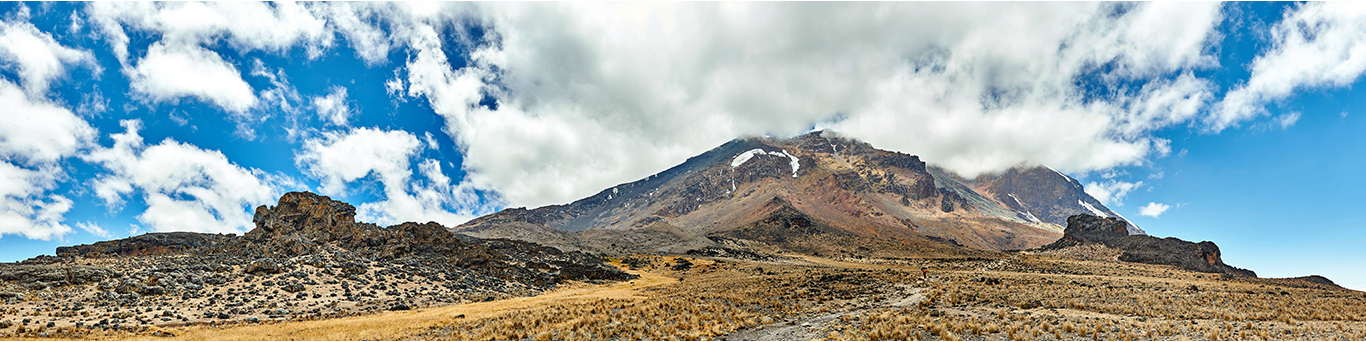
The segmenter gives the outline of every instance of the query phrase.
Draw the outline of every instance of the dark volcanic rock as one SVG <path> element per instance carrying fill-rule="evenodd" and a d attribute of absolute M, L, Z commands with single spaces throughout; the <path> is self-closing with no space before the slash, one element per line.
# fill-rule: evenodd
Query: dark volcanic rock
<path fill-rule="evenodd" d="M 307 192 L 293 192 L 284 195 L 275 207 L 259 206 L 253 220 L 257 227 L 244 235 L 244 242 L 233 247 L 250 255 L 264 255 L 288 257 L 313 253 L 327 245 L 334 245 L 363 258 L 382 261 L 392 261 L 407 258 L 423 258 L 429 264 L 452 265 L 477 271 L 491 277 L 516 281 L 539 287 L 553 284 L 566 280 L 626 280 L 634 277 L 602 262 L 600 258 L 578 252 L 564 253 L 556 249 L 526 242 L 500 239 L 487 240 L 458 237 L 435 221 L 421 224 L 410 222 L 388 227 L 354 221 L 355 208 L 349 204 Z M 363 264 L 347 263 L 341 266 L 344 273 L 353 274 L 365 273 Z M 532 270 L 522 264 L 548 265 L 542 270 Z"/>
<path fill-rule="evenodd" d="M 55 250 L 58 256 L 80 256 L 84 257 L 153 255 L 177 253 L 190 249 L 215 246 L 232 240 L 233 234 L 213 234 L 182 232 L 172 232 L 170 233 L 150 233 L 123 239 L 98 242 L 93 244 L 64 247 L 59 247 Z"/>
<path fill-rule="evenodd" d="M 1097 243 L 1122 251 L 1119 257 L 1121 261 L 1174 266 L 1184 269 L 1201 272 L 1218 273 L 1252 277 L 1257 276 L 1252 271 L 1229 266 L 1222 261 L 1219 249 L 1213 242 L 1206 241 L 1195 243 L 1175 238 L 1160 238 L 1144 235 L 1128 235 L 1126 222 L 1115 218 L 1106 218 L 1078 213 L 1068 218 L 1064 236 L 1055 242 L 1041 248 L 1045 250 L 1058 249 L 1092 243 Z"/>
<path fill-rule="evenodd" d="M 1128 235 L 1126 229 L 1127 223 L 1117 218 L 1103 217 L 1081 214 L 1068 217 L 1064 236 L 1052 244 L 1042 247 L 1046 249 L 1055 249 L 1079 245 L 1087 243 L 1100 243 L 1121 238 Z"/>
<path fill-rule="evenodd" d="M 487 298 L 532 295 L 569 281 L 629 280 L 637 277 L 609 265 L 600 257 L 579 252 L 567 253 L 551 247 L 520 241 L 457 236 L 438 223 L 407 223 L 386 227 L 354 221 L 356 209 L 351 205 L 311 193 L 296 192 L 283 195 L 276 206 L 261 206 L 254 217 L 256 227 L 243 236 L 187 233 L 158 233 L 59 249 L 59 256 L 42 256 L 16 263 L 0 263 L 0 301 L 73 300 L 66 292 L 83 293 L 79 303 L 100 307 L 126 308 L 129 313 L 116 313 L 98 327 L 133 326 L 132 316 L 157 306 L 162 315 L 136 318 L 138 324 L 178 324 L 195 320 L 230 320 L 257 312 L 270 302 L 271 318 L 328 317 L 374 310 L 380 302 L 400 303 L 397 308 L 413 308 Z M 198 311 L 177 322 L 161 309 L 163 305 Z M 91 282 L 94 286 L 70 287 Z"/>
<path fill-rule="evenodd" d="M 941 200 L 941 211 L 947 213 L 952 212 L 956 209 L 965 210 L 969 210 L 972 208 L 970 202 L 965 198 L 953 191 L 941 188 L 937 191 L 942 195 Z"/>
<path fill-rule="evenodd" d="M 43 287 L 66 285 L 75 285 L 101 281 L 105 279 L 117 276 L 116 272 L 103 267 L 78 265 L 74 266 L 52 265 L 13 265 L 8 267 L 0 268 L 0 280 L 11 282 L 28 288 L 39 289 Z"/>

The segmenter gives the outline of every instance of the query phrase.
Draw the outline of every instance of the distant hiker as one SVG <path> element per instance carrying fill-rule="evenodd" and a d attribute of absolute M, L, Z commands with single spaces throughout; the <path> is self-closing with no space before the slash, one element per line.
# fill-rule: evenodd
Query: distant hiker
<path fill-rule="evenodd" d="M 922 274 L 922 278 L 923 278 L 927 277 L 928 267 L 926 266 L 922 266 L 921 268 Z"/>

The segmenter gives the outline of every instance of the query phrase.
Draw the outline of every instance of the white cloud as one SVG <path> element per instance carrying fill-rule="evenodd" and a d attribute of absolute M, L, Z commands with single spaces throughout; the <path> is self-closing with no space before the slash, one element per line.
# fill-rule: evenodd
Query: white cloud
<path fill-rule="evenodd" d="M 1271 47 L 1252 61 L 1250 77 L 1246 83 L 1230 90 L 1215 108 L 1215 113 L 1206 120 L 1210 131 L 1216 132 L 1268 113 L 1263 107 L 1267 104 L 1290 97 L 1295 90 L 1349 86 L 1357 80 L 1366 69 L 1366 6 L 1348 2 L 1299 3 L 1296 8 L 1288 9 L 1282 20 L 1271 28 Z M 1281 125 L 1288 127 L 1283 120 L 1278 120 Z"/>
<path fill-rule="evenodd" d="M 43 194 L 55 187 L 57 170 L 47 167 L 31 170 L 0 160 L 0 235 L 10 234 L 19 235 L 32 239 L 48 240 L 65 235 L 71 231 L 70 227 L 61 223 L 64 219 L 64 214 L 72 207 L 72 201 L 61 195 Z"/>
<path fill-rule="evenodd" d="M 109 171 L 93 181 L 92 188 L 111 207 L 120 206 L 125 196 L 135 192 L 141 194 L 147 209 L 136 217 L 153 231 L 242 232 L 252 228 L 252 211 L 255 206 L 272 203 L 280 191 L 278 184 L 287 183 L 285 179 L 267 174 L 261 170 L 244 168 L 231 162 L 220 151 L 206 150 L 168 138 L 159 144 L 146 146 L 139 134 L 140 121 L 126 120 L 121 122 L 127 131 L 111 135 L 113 146 L 97 148 L 82 157 L 86 161 L 103 167 Z"/>
<path fill-rule="evenodd" d="M 1142 181 L 1132 183 L 1112 179 L 1101 182 L 1088 182 L 1084 187 L 1085 192 L 1105 205 L 1111 205 L 1112 203 L 1119 206 L 1123 205 L 1122 200 L 1128 193 L 1142 185 Z"/>
<path fill-rule="evenodd" d="M 93 56 L 89 51 L 65 47 L 54 40 L 50 34 L 40 31 L 30 23 L 0 21 L 0 68 L 6 68 L 12 65 L 31 96 L 40 97 L 45 95 L 51 82 L 56 78 L 65 74 L 66 65 L 83 64 L 98 69 Z"/>
<path fill-rule="evenodd" d="M 79 222 L 75 224 L 78 228 L 98 237 L 103 238 L 111 238 L 112 234 L 97 224 L 89 222 Z"/>
<path fill-rule="evenodd" d="M 465 169 L 478 187 L 496 190 L 517 206 L 568 202 L 609 186 L 649 175 L 740 135 L 770 133 L 781 135 L 804 133 L 813 125 L 831 128 L 881 147 L 916 154 L 970 176 L 1030 161 L 1079 172 L 1141 163 L 1147 157 L 1169 153 L 1169 142 L 1151 136 L 1152 131 L 1192 120 L 1211 98 L 1209 81 L 1193 76 L 1190 70 L 1215 66 L 1215 58 L 1206 53 L 1221 19 L 1220 4 L 889 4 L 496 4 L 479 7 L 478 21 L 496 42 L 485 41 L 460 29 L 464 7 L 416 11 L 396 20 L 395 41 L 412 49 L 406 67 L 408 96 L 424 96 L 446 120 L 446 131 L 465 153 Z M 442 46 L 453 40 L 475 46 L 462 69 L 453 69 Z M 1075 83 L 1082 78 L 1118 95 L 1089 99 Z M 478 105 L 486 96 L 498 102 L 497 110 Z"/>
<path fill-rule="evenodd" d="M 1140 215 L 1152 217 L 1157 218 L 1171 207 L 1165 204 L 1151 202 L 1146 205 L 1139 208 Z"/>
<path fill-rule="evenodd" d="M 386 93 L 392 97 L 396 97 L 400 101 L 407 101 L 402 95 L 404 92 L 404 86 L 403 79 L 398 77 L 396 72 L 395 78 L 389 79 L 385 81 L 385 85 Z"/>
<path fill-rule="evenodd" d="M 282 68 L 278 68 L 273 73 L 268 69 L 260 59 L 254 59 L 251 76 L 266 78 L 272 84 L 271 88 L 259 92 L 259 98 L 266 106 L 270 106 L 292 116 L 299 114 L 302 106 L 302 99 L 297 90 L 289 81 L 287 76 Z"/>
<path fill-rule="evenodd" d="M 322 138 L 305 140 L 302 152 L 296 155 L 296 164 L 306 173 L 322 181 L 321 191 L 325 194 L 334 195 L 346 195 L 346 184 L 374 173 L 382 181 L 388 181 L 396 184 L 403 183 L 410 173 L 408 160 L 414 156 L 419 143 L 412 134 L 402 131 L 387 131 L 371 128 L 358 128 L 346 133 L 324 132 Z"/>
<path fill-rule="evenodd" d="M 1275 121 L 1277 125 L 1279 125 L 1281 129 L 1287 129 L 1292 126 L 1298 121 L 1301 116 L 1300 112 L 1291 112 L 1278 116 Z"/>
<path fill-rule="evenodd" d="M 162 35 L 160 43 L 170 46 L 179 45 L 211 45 L 221 39 L 240 51 L 260 50 L 274 52 L 283 52 L 302 43 L 312 58 L 320 55 L 322 51 L 335 43 L 331 31 L 326 28 L 326 20 L 309 5 L 288 2 L 274 3 L 240 2 L 129 3 L 91 3 L 87 10 L 91 21 L 97 23 L 103 30 L 121 61 L 128 58 L 127 46 L 129 42 L 125 28 Z"/>
<path fill-rule="evenodd" d="M 384 9 L 367 3 L 336 2 L 328 5 L 328 23 L 344 36 L 355 51 L 357 55 L 369 65 L 376 65 L 388 63 L 388 54 L 391 48 L 391 41 L 384 31 L 370 23 L 375 20 Z"/>
<path fill-rule="evenodd" d="M 431 132 L 424 132 L 424 140 L 427 144 L 427 148 L 432 149 L 439 149 L 440 145 Z"/>
<path fill-rule="evenodd" d="M 194 97 L 215 105 L 227 111 L 241 113 L 256 105 L 257 100 L 250 85 L 244 81 L 236 67 L 222 59 L 218 54 L 198 46 L 179 46 L 169 47 L 161 43 L 155 43 L 148 48 L 147 55 L 139 61 L 137 67 L 126 70 L 130 79 L 130 86 L 136 92 L 144 95 L 157 102 L 173 101 L 182 97 Z"/>
<path fill-rule="evenodd" d="M 186 97 L 198 98 L 234 114 L 239 123 L 254 118 L 246 112 L 258 103 L 253 90 L 243 79 L 237 67 L 206 47 L 221 46 L 220 41 L 242 53 L 258 50 L 285 54 L 293 46 L 303 45 L 310 58 L 318 57 L 334 43 L 332 31 L 326 27 L 326 20 L 309 6 L 293 3 L 221 2 L 209 3 L 187 2 L 183 3 L 92 3 L 87 10 L 91 21 L 100 27 L 131 80 L 132 90 L 157 102 L 171 101 Z M 129 67 L 128 36 L 126 29 L 159 35 L 160 39 L 151 45 L 135 67 Z M 281 95 L 268 90 L 262 96 Z M 251 135 L 251 129 L 243 127 L 242 132 Z"/>
<path fill-rule="evenodd" d="M 10 82 L 0 79 L 0 123 L 0 158 L 26 162 L 30 164 L 52 163 L 71 155 L 91 141 L 95 136 L 96 132 L 88 123 L 65 108 L 41 99 L 34 99 Z"/>
<path fill-rule="evenodd" d="M 89 52 L 59 45 L 49 34 L 41 32 L 28 23 L 0 21 L 0 68 L 12 70 L 24 84 L 23 88 L 7 79 L 0 79 L 0 235 L 12 234 L 34 239 L 49 240 L 69 233 L 73 230 L 62 222 L 74 202 L 64 196 L 50 193 L 66 175 L 60 160 L 73 155 L 90 144 L 97 133 L 88 123 L 65 108 L 46 99 L 47 90 L 53 80 L 64 75 L 67 64 L 94 63 Z M 27 19 L 27 14 L 18 16 L 22 21 Z M 26 13 L 26 6 L 20 14 Z"/>
<path fill-rule="evenodd" d="M 331 195 L 344 195 L 348 183 L 373 175 L 383 185 L 384 199 L 377 202 L 363 203 L 358 206 L 358 219 L 383 224 L 394 224 L 406 221 L 426 222 L 435 221 L 448 226 L 458 225 L 480 214 L 489 212 L 496 203 L 482 203 L 472 186 L 465 182 L 453 185 L 450 178 L 443 173 L 438 162 L 430 159 L 423 160 L 418 167 L 425 181 L 415 180 L 409 161 L 416 157 L 421 144 L 416 136 L 404 131 L 386 131 L 370 128 L 358 128 L 346 133 L 324 132 L 322 138 L 307 140 L 295 159 L 301 170 L 322 182 L 321 192 Z M 453 212 L 445 208 L 454 208 Z"/>
<path fill-rule="evenodd" d="M 329 89 L 329 93 L 324 96 L 316 96 L 312 98 L 313 105 L 320 118 L 334 125 L 341 126 L 346 126 L 348 123 L 348 118 L 353 114 L 349 107 L 347 96 L 347 88 L 339 86 L 334 86 Z"/>

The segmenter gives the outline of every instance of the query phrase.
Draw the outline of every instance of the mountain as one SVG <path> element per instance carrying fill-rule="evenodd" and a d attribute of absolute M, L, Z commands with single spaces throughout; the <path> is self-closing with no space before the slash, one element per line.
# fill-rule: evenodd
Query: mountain
<path fill-rule="evenodd" d="M 1128 234 L 1139 235 L 1146 233 L 1118 213 L 1113 211 L 1085 192 L 1080 182 L 1047 166 L 1013 167 L 999 174 L 993 173 L 983 174 L 969 180 L 940 167 L 931 166 L 927 169 L 936 177 L 937 185 L 953 191 L 970 200 L 984 214 L 1027 222 L 1039 222 L 1066 227 L 1068 217 L 1079 214 L 1086 214 L 1104 217 L 1115 217 L 1125 220 Z"/>
<path fill-rule="evenodd" d="M 1000 175 L 967 181 L 938 168 L 930 167 L 917 156 L 885 150 L 830 132 L 814 132 L 791 138 L 753 137 L 733 140 L 657 174 L 633 182 L 621 184 L 571 203 L 534 208 L 511 208 L 473 220 L 453 228 L 454 232 L 484 238 L 522 239 L 564 249 L 604 252 L 653 252 L 676 253 L 713 246 L 745 245 L 780 250 L 803 250 L 811 253 L 858 254 L 856 244 L 887 243 L 907 251 L 927 253 L 962 253 L 966 250 L 1016 250 L 1038 247 L 1061 238 L 1066 215 L 1089 205 L 1106 213 L 1112 213 L 1080 189 L 1075 180 L 1060 174 L 1039 178 L 1032 169 L 1012 169 Z"/>

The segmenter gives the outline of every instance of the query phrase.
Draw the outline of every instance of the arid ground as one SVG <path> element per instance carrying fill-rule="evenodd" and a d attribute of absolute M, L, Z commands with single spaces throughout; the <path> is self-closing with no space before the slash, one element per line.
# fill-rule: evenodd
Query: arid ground
<path fill-rule="evenodd" d="M 769 261 L 641 255 L 611 258 L 611 263 L 641 277 L 634 280 L 601 284 L 573 283 L 533 296 L 456 302 L 395 311 L 356 311 L 343 315 L 318 315 L 231 321 L 159 319 L 169 310 L 186 316 L 185 308 L 132 306 L 113 310 L 59 306 L 57 298 L 81 298 L 82 286 L 53 289 L 2 305 L 5 339 L 188 340 L 661 340 L 1313 340 L 1366 340 L 1366 294 L 1301 280 L 1255 279 L 1184 271 L 1169 267 L 1018 252 L 999 257 L 920 259 L 830 259 L 805 256 L 779 257 Z M 72 321 L 91 322 L 119 317 L 142 328 L 116 330 L 76 328 Z M 242 291 L 226 286 L 214 292 Z M 928 277 L 921 277 L 921 266 L 928 267 Z"/>

